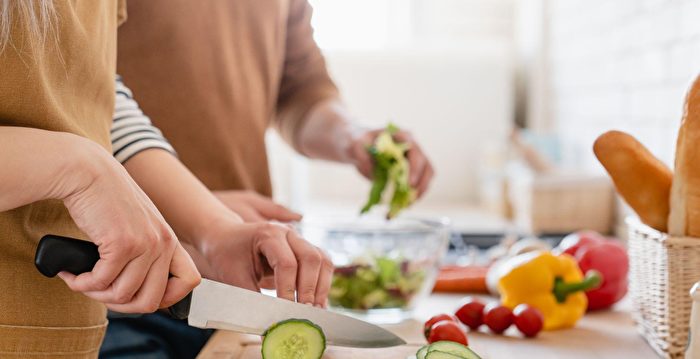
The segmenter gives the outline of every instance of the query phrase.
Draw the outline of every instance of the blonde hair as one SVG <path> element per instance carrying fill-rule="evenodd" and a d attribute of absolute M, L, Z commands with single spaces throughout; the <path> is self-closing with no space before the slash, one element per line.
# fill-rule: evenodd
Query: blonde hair
<path fill-rule="evenodd" d="M 57 37 L 56 27 L 57 23 L 57 17 L 53 0 L 0 0 L 0 52 L 1 54 L 8 44 L 14 46 L 12 36 L 13 26 L 17 26 L 25 32 L 27 37 L 27 43 L 33 48 L 40 48 L 44 46 L 48 36 Z"/>

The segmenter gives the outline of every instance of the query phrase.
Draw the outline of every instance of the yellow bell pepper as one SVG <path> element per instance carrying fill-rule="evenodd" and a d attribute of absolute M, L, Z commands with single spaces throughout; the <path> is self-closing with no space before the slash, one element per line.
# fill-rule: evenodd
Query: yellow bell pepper
<path fill-rule="evenodd" d="M 552 330 L 573 327 L 578 320 L 584 315 L 587 307 L 587 298 L 584 291 L 599 286 L 602 280 L 600 274 L 594 271 L 589 271 L 584 277 L 574 258 L 566 254 L 557 256 L 549 252 L 530 252 L 515 257 L 505 262 L 499 271 L 504 274 L 497 283 L 503 305 L 512 309 L 521 304 L 527 304 L 540 310 L 544 317 L 544 330 Z"/>

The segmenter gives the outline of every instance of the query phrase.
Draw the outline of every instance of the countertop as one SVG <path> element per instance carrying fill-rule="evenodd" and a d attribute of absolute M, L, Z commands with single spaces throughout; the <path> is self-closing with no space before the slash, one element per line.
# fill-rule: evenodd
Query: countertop
<path fill-rule="evenodd" d="M 623 301 L 612 310 L 588 314 L 573 329 L 542 333 L 535 339 L 525 339 L 518 335 L 516 328 L 510 328 L 505 335 L 491 334 L 485 331 L 468 333 L 470 346 L 485 359 L 517 358 L 558 359 L 564 358 L 571 359 L 625 358 L 650 359 L 659 358 L 636 331 L 629 312 L 629 302 Z M 387 359 L 406 358 L 415 353 L 417 349 L 426 343 L 421 334 L 423 321 L 435 314 L 443 312 L 452 312 L 459 303 L 462 295 L 431 295 L 416 310 L 414 319 L 401 324 L 386 327 L 405 339 L 408 344 L 402 347 L 382 349 L 354 349 L 330 347 L 323 357 L 329 359 L 343 359 L 358 358 Z M 216 332 L 198 358 L 214 359 L 242 358 L 247 359 L 260 358 L 259 338 L 225 331 Z"/>

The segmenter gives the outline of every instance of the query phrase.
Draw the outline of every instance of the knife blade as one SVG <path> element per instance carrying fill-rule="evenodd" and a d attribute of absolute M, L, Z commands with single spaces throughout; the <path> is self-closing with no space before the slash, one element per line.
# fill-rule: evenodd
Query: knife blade
<path fill-rule="evenodd" d="M 312 306 L 281 299 L 207 279 L 202 279 L 201 283 L 185 298 L 167 310 L 176 319 L 187 319 L 190 326 L 202 328 L 220 329 L 258 335 L 263 335 L 266 329 L 276 323 L 290 318 L 310 320 L 321 327 L 329 343 L 333 345 L 360 348 L 378 348 L 396 346 L 406 344 L 404 340 L 387 330 L 375 325 L 348 316 Z M 51 277 L 64 270 L 77 275 L 91 270 L 99 259 L 98 247 L 91 242 L 53 235 L 47 235 L 40 240 L 35 257 L 35 265 L 44 276 Z"/>

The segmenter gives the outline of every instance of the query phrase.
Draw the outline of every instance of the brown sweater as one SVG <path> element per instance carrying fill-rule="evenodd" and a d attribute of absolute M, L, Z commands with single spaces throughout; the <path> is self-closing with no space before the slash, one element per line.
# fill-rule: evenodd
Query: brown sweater
<path fill-rule="evenodd" d="M 72 133 L 92 139 L 106 148 L 110 147 L 109 131 L 114 104 L 114 80 L 116 64 L 116 30 L 118 21 L 125 17 L 123 1 L 111 0 L 89 1 L 55 1 L 58 23 L 56 40 L 49 35 L 44 48 L 33 48 L 29 45 L 26 29 L 15 19 L 12 30 L 12 43 L 0 55 L 0 126 L 19 126 Z M 95 358 L 106 327 L 105 306 L 69 289 L 60 278 L 47 279 L 39 274 L 32 262 L 38 241 L 45 233 L 84 238 L 59 200 L 47 200 L 0 213 L 0 358 L 22 357 Z"/>
<path fill-rule="evenodd" d="M 293 144 L 305 116 L 312 106 L 320 101 L 337 96 L 337 91 L 326 70 L 324 60 L 313 39 L 310 21 L 312 11 L 306 0 L 247 0 L 225 1 L 150 0 L 129 2 L 129 21 L 119 29 L 118 70 L 144 111 L 171 142 L 184 163 L 212 190 L 233 189 L 252 189 L 269 196 L 271 190 L 264 135 L 269 125 L 274 123 L 286 140 Z"/>

